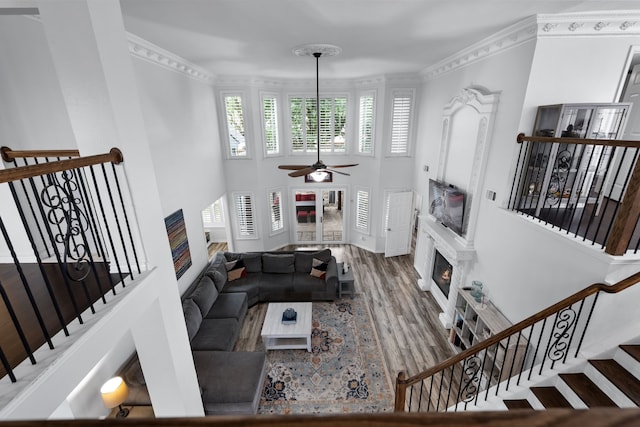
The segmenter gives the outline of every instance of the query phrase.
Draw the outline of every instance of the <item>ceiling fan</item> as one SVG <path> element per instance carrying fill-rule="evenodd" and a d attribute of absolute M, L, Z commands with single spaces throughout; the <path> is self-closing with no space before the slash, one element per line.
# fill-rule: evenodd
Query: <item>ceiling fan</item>
<path fill-rule="evenodd" d="M 310 165 L 279 165 L 278 169 L 293 170 L 288 175 L 292 177 L 298 177 L 308 175 L 315 181 L 321 182 L 328 176 L 328 172 L 332 172 L 349 176 L 350 174 L 340 171 L 334 169 L 337 168 L 343 168 L 356 166 L 359 164 L 327 165 L 320 159 L 320 115 L 319 110 L 316 114 L 317 152 L 317 161 Z M 334 56 L 340 53 L 341 49 L 337 46 L 322 44 L 315 44 L 301 46 L 293 49 L 294 53 L 299 56 L 314 56 L 316 59 L 316 108 L 319 109 L 320 104 L 319 85 L 319 58 L 322 56 Z"/>

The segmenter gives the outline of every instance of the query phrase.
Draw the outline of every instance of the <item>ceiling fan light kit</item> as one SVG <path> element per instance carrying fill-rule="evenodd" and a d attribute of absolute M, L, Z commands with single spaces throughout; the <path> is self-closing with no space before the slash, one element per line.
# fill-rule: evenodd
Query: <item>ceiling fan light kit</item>
<path fill-rule="evenodd" d="M 357 166 L 357 164 L 351 164 L 327 166 L 320 158 L 320 112 L 316 112 L 317 154 L 317 161 L 311 165 L 279 165 L 278 169 L 293 170 L 288 175 L 292 177 L 297 177 L 309 175 L 314 182 L 322 182 L 328 176 L 328 172 L 334 172 L 340 174 L 349 176 L 350 174 L 332 169 Z M 292 49 L 293 53 L 298 56 L 313 56 L 316 60 L 316 109 L 319 109 L 320 104 L 319 87 L 319 58 L 322 56 L 337 56 L 342 50 L 340 47 L 328 44 L 308 44 L 298 46 Z"/>

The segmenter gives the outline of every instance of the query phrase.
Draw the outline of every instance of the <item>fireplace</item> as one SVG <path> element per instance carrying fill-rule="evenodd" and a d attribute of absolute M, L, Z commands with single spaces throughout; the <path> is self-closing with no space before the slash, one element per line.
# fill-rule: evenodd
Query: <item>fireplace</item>
<path fill-rule="evenodd" d="M 432 272 L 432 278 L 433 282 L 437 285 L 446 298 L 448 298 L 451 284 L 451 279 L 453 275 L 453 267 L 441 253 L 436 249 Z"/>

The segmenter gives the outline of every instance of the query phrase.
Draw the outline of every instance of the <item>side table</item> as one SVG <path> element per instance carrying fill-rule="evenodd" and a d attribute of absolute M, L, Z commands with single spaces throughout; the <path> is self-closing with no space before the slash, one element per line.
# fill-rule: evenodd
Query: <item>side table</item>
<path fill-rule="evenodd" d="M 346 273 L 343 272 L 343 262 L 337 263 L 338 271 L 338 295 L 340 299 L 344 294 L 350 295 L 352 299 L 355 292 L 354 278 L 352 265 Z"/>

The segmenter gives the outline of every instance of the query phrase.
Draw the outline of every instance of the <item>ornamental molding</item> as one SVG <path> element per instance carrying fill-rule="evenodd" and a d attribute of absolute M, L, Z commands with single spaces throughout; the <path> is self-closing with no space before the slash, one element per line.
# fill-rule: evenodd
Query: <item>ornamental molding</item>
<path fill-rule="evenodd" d="M 129 52 L 133 56 L 162 67 L 185 75 L 195 80 L 210 84 L 214 82 L 215 76 L 208 71 L 190 62 L 183 58 L 131 33 L 127 33 Z"/>
<path fill-rule="evenodd" d="M 567 14 L 540 14 L 532 16 L 508 27 L 448 57 L 425 69 L 420 73 L 424 82 L 452 71 L 469 65 L 523 44 L 541 38 L 551 37 L 594 36 L 640 36 L 640 10 L 631 11 L 604 11 Z"/>

